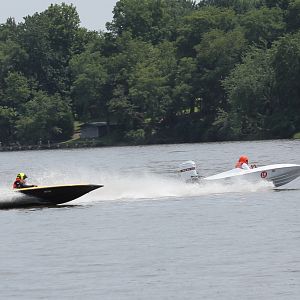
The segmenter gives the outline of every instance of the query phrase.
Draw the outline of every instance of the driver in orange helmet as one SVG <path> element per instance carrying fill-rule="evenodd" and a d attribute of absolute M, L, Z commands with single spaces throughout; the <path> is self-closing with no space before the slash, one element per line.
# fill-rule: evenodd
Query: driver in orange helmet
<path fill-rule="evenodd" d="M 239 168 L 246 170 L 249 170 L 250 168 L 248 164 L 249 162 L 248 157 L 243 155 L 244 156 L 241 156 L 236 164 L 237 165 L 234 167 Z"/>

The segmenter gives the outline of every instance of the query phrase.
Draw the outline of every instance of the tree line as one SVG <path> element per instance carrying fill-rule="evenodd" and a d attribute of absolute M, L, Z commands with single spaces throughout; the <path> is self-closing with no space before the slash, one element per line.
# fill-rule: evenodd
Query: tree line
<path fill-rule="evenodd" d="M 43 141 L 59 142 L 72 138 L 75 122 L 106 121 L 108 125 L 115 124 L 117 129 L 111 132 L 112 142 L 146 143 L 190 142 L 274 138 L 290 138 L 300 130 L 300 0 L 204 0 L 199 2 L 188 0 L 119 0 L 114 7 L 112 21 L 106 24 L 107 31 L 91 31 L 80 26 L 80 19 L 75 7 L 64 3 L 49 6 L 45 11 L 24 17 L 24 21 L 17 24 L 12 17 L 0 26 L 0 143 L 5 144 L 16 142 L 27 144 Z"/>

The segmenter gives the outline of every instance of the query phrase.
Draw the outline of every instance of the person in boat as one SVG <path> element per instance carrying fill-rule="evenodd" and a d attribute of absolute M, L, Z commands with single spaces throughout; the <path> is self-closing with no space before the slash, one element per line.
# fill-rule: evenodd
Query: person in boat
<path fill-rule="evenodd" d="M 248 157 L 243 155 L 244 156 L 241 156 L 236 164 L 236 166 L 234 167 L 246 170 L 249 170 L 250 168 L 248 164 L 249 162 Z"/>
<path fill-rule="evenodd" d="M 16 189 L 25 188 L 36 187 L 36 185 L 28 185 L 26 182 L 26 178 L 28 178 L 26 174 L 24 173 L 20 173 L 16 176 L 16 180 L 14 181 L 13 188 Z"/>

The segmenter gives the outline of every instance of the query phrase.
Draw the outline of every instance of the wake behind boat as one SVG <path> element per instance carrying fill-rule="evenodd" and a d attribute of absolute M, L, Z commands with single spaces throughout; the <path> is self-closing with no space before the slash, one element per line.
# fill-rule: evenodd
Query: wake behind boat
<path fill-rule="evenodd" d="M 66 203 L 73 200 L 78 198 L 96 189 L 103 187 L 103 185 L 79 184 L 73 184 L 71 185 L 66 185 L 44 186 L 24 188 L 15 189 L 14 192 L 21 197 L 18 197 L 10 201 L 0 203 L 0 208 L 11 208 L 31 206 L 38 206 L 45 205 L 43 206 L 52 205 L 56 205 Z"/>
<path fill-rule="evenodd" d="M 196 166 L 195 162 L 191 161 L 186 161 L 180 165 L 179 171 L 182 178 L 186 181 L 192 182 L 198 180 L 206 182 L 216 182 L 214 181 L 233 182 L 239 180 L 245 180 L 251 182 L 258 182 L 262 180 L 268 181 L 273 183 L 275 187 L 279 187 L 288 183 L 294 180 L 300 176 L 300 165 L 294 164 L 276 164 L 263 166 L 247 170 L 238 168 L 231 169 L 231 170 L 216 174 L 211 176 L 200 178 L 196 170 Z"/>

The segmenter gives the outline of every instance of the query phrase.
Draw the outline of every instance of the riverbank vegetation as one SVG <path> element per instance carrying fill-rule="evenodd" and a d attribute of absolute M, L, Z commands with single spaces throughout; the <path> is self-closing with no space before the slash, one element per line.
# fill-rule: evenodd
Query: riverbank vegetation
<path fill-rule="evenodd" d="M 90 31 L 80 26 L 80 19 L 75 7 L 67 4 L 51 5 L 47 10 L 24 18 L 23 22 L 17 24 L 12 17 L 0 26 L 0 143 L 4 145 L 17 142 L 21 144 L 53 143 L 70 140 L 74 132 L 74 121 L 81 123 L 99 121 L 118 124 L 109 143 L 125 142 L 131 144 L 211 141 L 249 139 L 289 138 L 297 135 L 300 129 L 300 0 L 206 0 L 198 2 L 187 0 L 119 0 L 114 8 L 112 21 L 107 24 L 107 32 Z"/>

